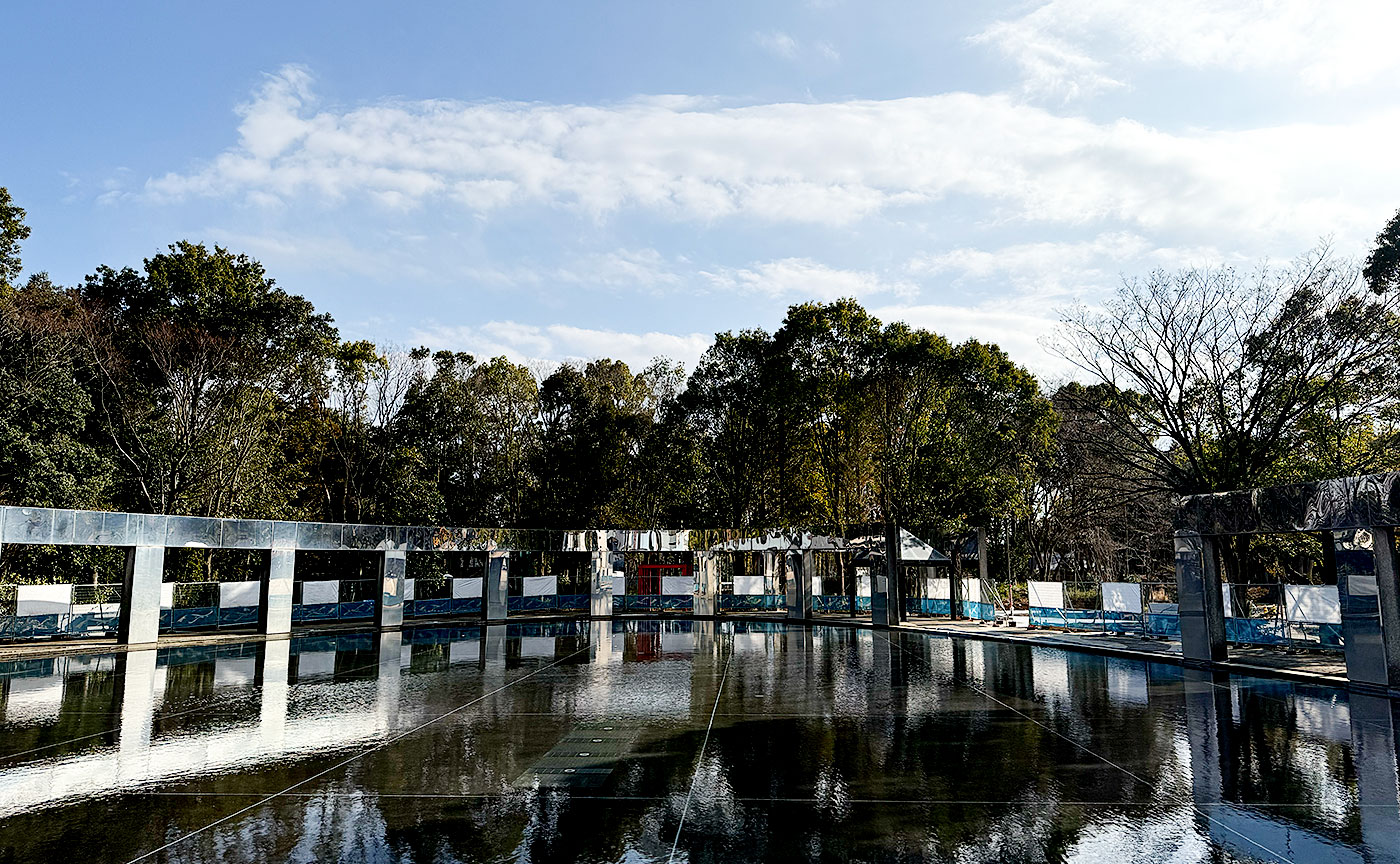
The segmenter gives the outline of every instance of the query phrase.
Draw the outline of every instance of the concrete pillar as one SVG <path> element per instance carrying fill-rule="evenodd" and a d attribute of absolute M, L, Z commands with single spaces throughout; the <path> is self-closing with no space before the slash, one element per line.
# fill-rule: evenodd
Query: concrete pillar
<path fill-rule="evenodd" d="M 1216 565 L 1213 539 L 1188 531 L 1178 531 L 1175 535 L 1175 565 L 1178 589 L 1179 615 L 1183 660 L 1188 664 L 1202 665 L 1227 659 L 1222 591 Z"/>
<path fill-rule="evenodd" d="M 899 575 L 901 569 L 899 531 L 897 524 L 890 523 L 885 526 L 885 552 L 882 567 L 871 573 L 871 592 L 872 622 L 878 626 L 897 626 L 903 619 L 903 600 Z"/>
<path fill-rule="evenodd" d="M 157 642 L 159 627 L 161 591 L 165 550 L 163 546 L 136 546 L 126 548 L 126 564 L 117 642 L 124 644 L 147 644 Z"/>
<path fill-rule="evenodd" d="M 259 605 L 258 632 L 267 635 L 290 634 L 291 626 L 295 564 L 295 549 L 272 549 L 269 555 L 269 565 L 262 577 Z"/>
<path fill-rule="evenodd" d="M 812 607 L 811 586 L 811 577 L 815 570 L 814 561 L 814 552 L 791 550 L 786 553 L 787 574 L 786 583 L 786 595 L 787 619 L 810 620 Z"/>
<path fill-rule="evenodd" d="M 504 621 L 507 617 L 507 604 L 510 552 L 504 550 L 490 551 L 483 593 L 483 608 L 485 621 Z"/>
<path fill-rule="evenodd" d="M 978 563 L 979 592 L 980 602 L 990 604 L 993 594 L 991 590 L 989 570 L 989 557 L 987 549 L 986 529 L 980 526 L 976 531 Z"/>
<path fill-rule="evenodd" d="M 1379 592 L 1378 570 L 1383 566 L 1393 572 L 1393 562 L 1379 565 L 1378 558 L 1390 559 L 1394 554 L 1382 547 L 1378 556 L 1373 532 L 1367 528 L 1331 532 L 1336 559 L 1337 578 L 1348 679 L 1350 683 L 1379 688 L 1400 687 L 1400 679 L 1391 680 L 1388 663 Z"/>
<path fill-rule="evenodd" d="M 612 572 L 609 562 L 610 555 L 604 548 L 592 552 L 590 556 L 590 617 L 598 619 L 609 618 L 613 615 L 613 593 Z"/>
<path fill-rule="evenodd" d="M 380 596 L 375 608 L 375 626 L 381 629 L 398 630 L 403 624 L 403 597 L 405 588 L 406 568 L 406 552 L 402 550 L 388 550 L 381 553 L 380 566 L 380 579 L 381 585 Z"/>
<path fill-rule="evenodd" d="M 1372 528 L 1376 567 L 1377 587 L 1390 686 L 1393 689 L 1400 689 L 1400 563 L 1397 559 L 1394 528 Z"/>
<path fill-rule="evenodd" d="M 693 615 L 701 617 L 714 617 L 718 614 L 719 576 L 719 564 L 718 553 L 707 551 L 693 552 L 698 590 L 693 601 Z"/>

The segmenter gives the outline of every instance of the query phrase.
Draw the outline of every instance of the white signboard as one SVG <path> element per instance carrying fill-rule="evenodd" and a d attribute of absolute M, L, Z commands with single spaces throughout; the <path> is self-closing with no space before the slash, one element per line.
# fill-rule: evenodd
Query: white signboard
<path fill-rule="evenodd" d="M 1102 598 L 1102 607 L 1104 611 L 1137 614 L 1142 612 L 1140 584 L 1132 583 L 1103 582 L 1101 586 Z"/>
<path fill-rule="evenodd" d="M 1029 581 L 1028 584 L 1029 604 L 1032 607 L 1065 609 L 1064 600 L 1063 582 L 1056 582 Z"/>
<path fill-rule="evenodd" d="M 246 607 L 259 605 L 261 584 L 257 581 L 245 581 L 241 582 L 229 582 L 220 584 L 220 593 L 219 608 L 225 608 Z"/>
<path fill-rule="evenodd" d="M 1341 623 L 1338 589 L 1335 585 L 1314 586 L 1308 585 L 1284 585 L 1287 619 L 1291 622 L 1326 623 L 1337 624 Z"/>
<path fill-rule="evenodd" d="M 482 596 L 484 581 L 483 577 L 469 577 L 465 578 L 452 578 L 452 599 L 478 598 Z"/>
<path fill-rule="evenodd" d="M 70 610 L 72 594 L 72 585 L 17 585 L 16 606 L 16 615 L 21 617 L 62 614 L 67 615 Z"/>
<path fill-rule="evenodd" d="M 545 596 L 557 594 L 557 575 L 551 575 L 523 577 L 523 596 Z"/>
<path fill-rule="evenodd" d="M 321 580 L 319 581 L 307 581 L 302 583 L 302 605 L 312 605 L 339 603 L 339 580 Z"/>
<path fill-rule="evenodd" d="M 748 574 L 746 575 L 735 575 L 733 581 L 733 595 L 759 595 L 764 593 L 764 578 L 762 574 Z"/>

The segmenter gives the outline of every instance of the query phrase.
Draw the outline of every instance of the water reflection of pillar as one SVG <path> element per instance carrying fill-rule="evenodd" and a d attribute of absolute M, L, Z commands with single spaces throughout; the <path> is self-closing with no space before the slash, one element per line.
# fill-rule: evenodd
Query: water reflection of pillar
<path fill-rule="evenodd" d="M 121 687 L 121 702 L 118 745 L 122 758 L 146 756 L 150 746 L 156 697 L 157 651 L 150 649 L 119 654 L 116 661 L 117 677 Z"/>
<path fill-rule="evenodd" d="M 1183 670 L 1183 695 L 1190 748 L 1193 801 L 1198 805 L 1215 805 L 1230 799 L 1235 786 L 1235 762 L 1232 741 L 1233 722 L 1228 679 L 1206 670 L 1187 668 Z M 1198 820 L 1205 819 L 1198 808 Z M 1204 830 L 1210 831 L 1210 825 L 1203 825 Z"/>
<path fill-rule="evenodd" d="M 1371 862 L 1400 863 L 1400 772 L 1397 763 L 1397 749 L 1400 744 L 1400 705 L 1387 698 L 1353 692 L 1349 698 L 1351 729 L 1357 777 L 1360 827 L 1365 847 L 1372 852 Z"/>
<path fill-rule="evenodd" d="M 479 666 L 483 685 L 483 692 L 490 692 L 505 685 L 507 627 L 503 624 L 484 626 L 481 638 Z"/>
<path fill-rule="evenodd" d="M 590 642 L 589 662 L 603 667 L 621 661 L 621 652 L 615 652 L 613 639 L 612 624 L 610 620 L 595 620 L 588 622 Z"/>
<path fill-rule="evenodd" d="M 400 692 L 402 652 L 402 631 L 383 631 L 377 634 L 378 670 L 375 713 L 377 718 L 384 728 L 392 728 L 397 724 Z"/>
<path fill-rule="evenodd" d="M 259 721 L 260 736 L 265 747 L 270 750 L 279 748 L 283 745 L 287 714 L 290 670 L 290 639 L 264 641 L 258 654 L 254 681 L 259 688 L 261 697 Z"/>

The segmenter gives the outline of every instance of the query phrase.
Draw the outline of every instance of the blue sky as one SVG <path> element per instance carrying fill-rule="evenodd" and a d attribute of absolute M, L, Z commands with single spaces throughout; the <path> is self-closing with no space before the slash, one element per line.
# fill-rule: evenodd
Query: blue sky
<path fill-rule="evenodd" d="M 777 326 L 789 303 L 853 295 L 886 320 L 902 319 L 956 338 L 986 338 L 1049 379 L 1066 371 L 1040 344 L 1064 305 L 1095 302 L 1123 278 L 1163 267 L 1288 260 L 1327 235 L 1341 255 L 1360 255 L 1399 202 L 1400 58 L 1388 41 L 1400 28 L 1400 4 L 1367 0 L 1178 0 L 1030 0 L 1018 3 L 804 2 L 575 2 L 408 4 L 27 4 L 7 10 L 8 56 L 0 180 L 30 215 L 24 264 L 72 284 L 100 264 L 132 265 L 180 238 L 221 244 L 261 259 L 279 283 L 333 314 L 346 337 L 544 361 L 612 355 L 637 365 L 660 353 L 692 363 L 716 330 Z"/>

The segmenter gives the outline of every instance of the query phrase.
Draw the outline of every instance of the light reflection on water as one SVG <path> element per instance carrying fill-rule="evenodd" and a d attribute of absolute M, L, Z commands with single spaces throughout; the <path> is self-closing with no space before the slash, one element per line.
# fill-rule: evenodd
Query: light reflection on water
<path fill-rule="evenodd" d="M 159 860 L 616 861 L 674 860 L 1400 861 L 1400 795 L 1397 791 L 1397 703 L 1346 691 L 1008 644 L 763 622 L 670 620 L 409 629 L 399 633 L 344 633 L 279 641 L 13 662 L 0 682 L 0 860 L 128 861 L 173 841 Z"/>

